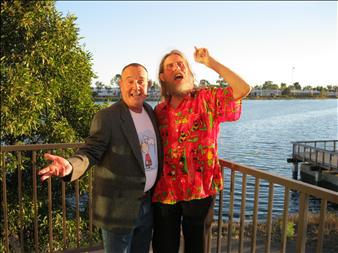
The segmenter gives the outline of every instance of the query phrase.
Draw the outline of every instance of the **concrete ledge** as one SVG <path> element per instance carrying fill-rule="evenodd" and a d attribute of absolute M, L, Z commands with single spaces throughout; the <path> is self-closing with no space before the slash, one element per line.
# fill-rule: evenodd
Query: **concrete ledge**
<path fill-rule="evenodd" d="M 301 167 L 300 168 L 300 177 L 302 181 L 319 186 L 335 191 L 338 191 L 338 174 L 336 171 L 332 171 L 320 169 L 310 165 L 311 164 L 302 163 Z"/>

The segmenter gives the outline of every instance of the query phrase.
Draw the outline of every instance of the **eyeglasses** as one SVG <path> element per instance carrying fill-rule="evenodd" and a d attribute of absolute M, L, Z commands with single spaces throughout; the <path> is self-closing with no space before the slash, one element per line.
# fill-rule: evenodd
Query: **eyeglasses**
<path fill-rule="evenodd" d="M 167 64 L 165 67 L 167 70 L 171 71 L 175 69 L 175 65 L 176 66 L 182 70 L 186 69 L 185 68 L 185 65 L 183 61 L 177 61 L 179 62 L 175 62 Z"/>

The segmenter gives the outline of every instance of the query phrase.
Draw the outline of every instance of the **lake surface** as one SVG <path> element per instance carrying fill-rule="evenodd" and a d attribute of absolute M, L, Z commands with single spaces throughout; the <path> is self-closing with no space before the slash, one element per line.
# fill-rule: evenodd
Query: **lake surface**
<path fill-rule="evenodd" d="M 287 158 L 291 157 L 292 151 L 292 142 L 297 141 L 320 140 L 329 140 L 338 139 L 338 114 L 337 110 L 338 104 L 338 99 L 326 99 L 322 100 L 310 99 L 297 99 L 293 100 L 244 100 L 242 114 L 240 120 L 233 122 L 226 122 L 221 125 L 219 137 L 219 157 L 287 177 L 292 179 L 292 164 L 287 163 Z M 266 214 L 268 198 L 268 183 L 263 181 L 260 186 L 259 199 L 259 218 L 264 218 Z M 279 215 L 283 213 L 284 189 L 279 186 L 274 186 L 274 194 L 273 215 Z M 247 190 L 246 213 L 247 217 L 251 217 L 253 208 L 254 178 L 247 178 Z M 240 204 L 241 198 L 241 176 L 236 176 L 235 193 L 235 203 L 234 218 L 239 217 Z M 230 176 L 227 172 L 225 175 L 224 204 L 223 213 L 225 219 L 228 213 Z M 298 211 L 298 194 L 293 192 L 290 195 L 289 211 L 294 212 Z M 318 200 L 311 199 L 309 205 L 310 210 L 314 212 L 318 211 L 320 204 Z M 157 102 L 150 102 L 151 106 L 155 106 Z M 338 208 L 329 206 L 329 210 Z M 218 210 L 217 203 L 214 209 Z"/>

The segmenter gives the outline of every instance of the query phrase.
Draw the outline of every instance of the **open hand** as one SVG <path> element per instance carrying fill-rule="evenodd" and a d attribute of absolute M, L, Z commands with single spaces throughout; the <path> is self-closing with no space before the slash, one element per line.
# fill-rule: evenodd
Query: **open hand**
<path fill-rule="evenodd" d="M 60 176 L 62 177 L 67 175 L 71 173 L 72 171 L 72 167 L 70 163 L 65 159 L 62 157 L 45 153 L 44 155 L 44 159 L 52 161 L 52 163 L 46 167 L 40 170 L 37 174 L 41 176 L 41 181 L 45 180 L 51 176 Z"/>
<path fill-rule="evenodd" d="M 194 58 L 196 62 L 206 65 L 208 65 L 210 57 L 208 50 L 205 48 L 198 48 L 195 46 Z"/>

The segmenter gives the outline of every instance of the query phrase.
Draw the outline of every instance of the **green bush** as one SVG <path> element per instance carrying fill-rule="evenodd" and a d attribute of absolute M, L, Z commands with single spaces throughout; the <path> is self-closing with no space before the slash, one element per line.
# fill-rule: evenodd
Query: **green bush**
<path fill-rule="evenodd" d="M 0 129 L 1 145 L 45 143 L 58 143 L 81 142 L 88 134 L 90 123 L 94 114 L 100 107 L 94 103 L 91 92 L 90 83 L 95 76 L 92 70 L 91 54 L 80 44 L 79 30 L 75 23 L 77 17 L 70 15 L 64 17 L 55 9 L 55 1 L 13 1 L 3 0 L 1 4 L 1 38 L 0 42 L 1 54 L 1 112 Z M 32 183 L 33 177 L 38 177 L 32 173 L 32 152 L 21 152 L 22 160 L 18 158 L 16 154 L 1 154 L 1 169 L 5 166 L 7 188 L 9 237 L 13 248 L 19 242 L 20 228 L 24 233 L 24 247 L 26 252 L 34 252 L 34 210 L 32 202 L 33 191 Z M 48 236 L 49 226 L 47 216 L 48 212 L 47 183 L 41 184 L 38 178 L 37 190 L 38 194 L 37 204 L 38 208 L 40 251 L 45 252 L 48 248 Z M 61 188 L 60 179 L 52 179 L 52 186 L 54 249 L 62 249 L 62 222 L 60 196 Z M 69 247 L 77 244 L 74 242 L 75 218 L 71 216 L 67 219 L 67 237 L 69 241 Z M 81 213 L 81 231 L 87 230 L 88 209 L 84 209 Z M 42 168 L 46 163 L 43 159 L 43 153 L 38 151 L 37 164 L 37 169 Z M 0 251 L 4 251 L 4 225 L 1 221 L 0 228 L 1 232 Z M 88 181 L 85 177 L 80 183 L 80 192 L 85 193 L 88 189 Z M 20 170 L 22 174 L 22 198 L 19 199 L 18 174 Z M 67 184 L 67 197 L 74 192 L 74 184 Z M 81 243 L 85 245 L 89 242 L 85 233 L 81 232 Z M 22 221 L 18 219 L 20 211 L 19 202 L 22 201 Z M 1 208 L 0 219 L 4 220 L 4 209 Z M 70 155 L 73 150 L 61 153 L 66 156 Z M 97 230 L 94 239 L 99 240 Z M 4 179 L 1 172 L 1 185 Z M 0 193 L 3 197 L 2 187 Z"/>

